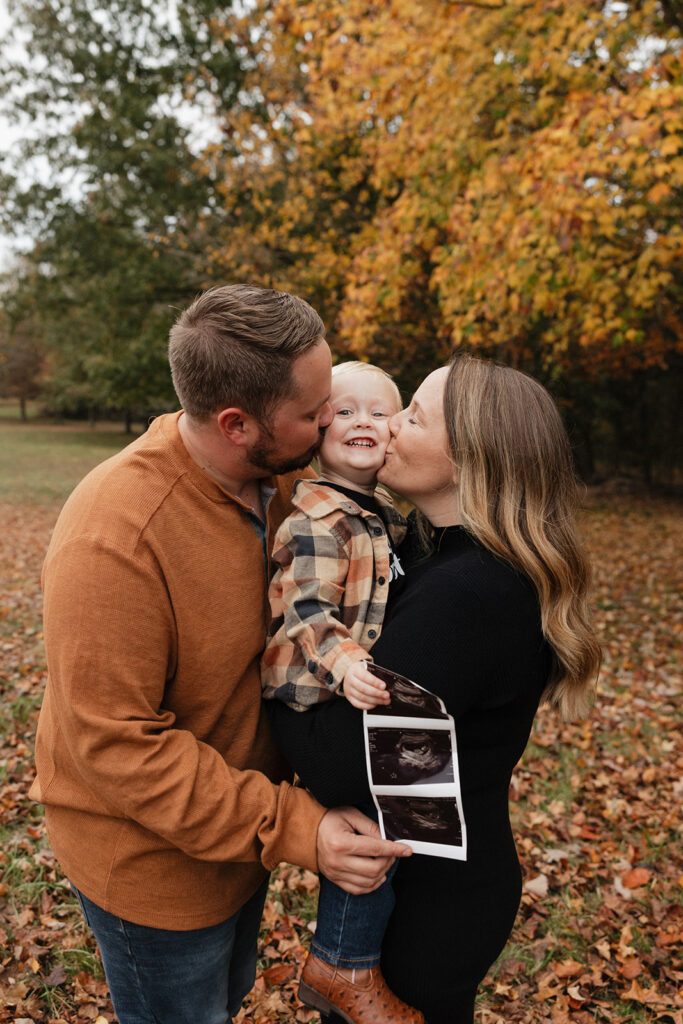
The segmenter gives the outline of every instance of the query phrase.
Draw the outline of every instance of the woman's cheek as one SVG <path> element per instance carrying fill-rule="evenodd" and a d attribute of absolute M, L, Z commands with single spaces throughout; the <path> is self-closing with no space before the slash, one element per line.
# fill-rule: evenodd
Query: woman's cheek
<path fill-rule="evenodd" d="M 386 462 L 379 468 L 377 476 L 378 480 L 388 486 L 392 487 L 392 476 L 389 462 Z"/>
<path fill-rule="evenodd" d="M 396 455 L 392 455 L 392 457 L 387 464 L 388 471 L 387 474 L 387 481 L 390 487 L 395 488 L 400 487 L 402 483 L 406 482 L 401 471 L 401 465 L 397 461 Z"/>

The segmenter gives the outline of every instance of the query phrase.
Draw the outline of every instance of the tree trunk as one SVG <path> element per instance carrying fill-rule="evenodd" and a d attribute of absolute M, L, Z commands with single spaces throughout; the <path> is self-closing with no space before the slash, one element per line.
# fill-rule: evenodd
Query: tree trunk
<path fill-rule="evenodd" d="M 28 418 L 27 415 L 26 400 L 24 396 L 20 396 L 19 400 L 20 406 L 20 418 L 22 422 L 26 422 Z"/>

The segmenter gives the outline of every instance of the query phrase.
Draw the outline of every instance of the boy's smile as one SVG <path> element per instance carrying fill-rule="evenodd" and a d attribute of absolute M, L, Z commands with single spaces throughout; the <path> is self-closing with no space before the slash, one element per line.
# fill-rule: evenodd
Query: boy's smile
<path fill-rule="evenodd" d="M 333 377 L 330 400 L 334 416 L 326 430 L 319 457 L 321 475 L 331 482 L 372 493 L 375 489 L 377 472 L 383 464 L 389 437 L 389 419 L 398 411 L 395 390 L 392 382 L 379 372 L 351 371 L 337 378 Z"/>

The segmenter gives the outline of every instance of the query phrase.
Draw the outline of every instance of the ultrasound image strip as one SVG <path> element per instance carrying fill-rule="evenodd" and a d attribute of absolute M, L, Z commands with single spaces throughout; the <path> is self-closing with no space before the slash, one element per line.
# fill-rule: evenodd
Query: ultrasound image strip
<path fill-rule="evenodd" d="M 434 797 L 417 797 L 386 796 L 378 795 L 377 798 L 384 823 L 386 838 L 397 841 L 404 839 L 410 839 L 432 844 L 449 845 L 460 847 L 463 843 L 462 824 L 457 801 L 452 796 L 444 798 Z"/>
<path fill-rule="evenodd" d="M 378 812 L 381 831 L 386 838 L 407 842 L 415 852 L 462 860 L 467 858 L 466 826 L 462 812 L 455 726 L 453 718 L 448 715 L 440 698 L 407 679 L 372 665 L 371 670 L 385 679 L 392 701 L 391 705 L 363 713 L 368 779 Z M 395 699 L 408 693 L 411 700 Z M 434 718 L 426 717 L 433 710 Z"/>
<path fill-rule="evenodd" d="M 448 715 L 441 699 L 405 677 L 379 666 L 373 664 L 368 667 L 371 672 L 384 682 L 391 699 L 390 705 L 379 705 L 370 712 L 371 716 L 386 717 L 446 719 Z"/>
<path fill-rule="evenodd" d="M 450 730 L 443 729 L 379 727 L 372 725 L 367 731 L 372 784 L 379 786 L 390 785 L 406 786 L 416 783 L 453 783 L 454 779 L 453 747 Z"/>

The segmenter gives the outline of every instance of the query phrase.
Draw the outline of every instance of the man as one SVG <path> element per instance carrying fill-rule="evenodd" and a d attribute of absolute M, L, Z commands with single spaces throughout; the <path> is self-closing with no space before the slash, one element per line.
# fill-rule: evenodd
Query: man
<path fill-rule="evenodd" d="M 115 1009 L 121 1024 L 226 1024 L 253 983 L 258 928 L 269 869 L 284 860 L 321 871 L 351 892 L 369 891 L 379 885 L 394 856 L 406 854 L 406 847 L 379 839 L 376 825 L 353 809 L 325 811 L 309 794 L 288 784 L 289 772 L 274 748 L 261 709 L 258 663 L 265 639 L 267 568 L 272 537 L 288 511 L 294 471 L 307 465 L 329 420 L 330 355 L 319 316 L 302 300 L 287 294 L 240 285 L 214 289 L 200 296 L 171 329 L 169 359 L 182 412 L 158 417 L 144 436 L 91 472 L 74 491 L 60 515 L 47 555 L 43 575 L 48 683 L 37 735 L 37 779 L 31 794 L 45 804 L 48 837 L 99 942 Z"/>

